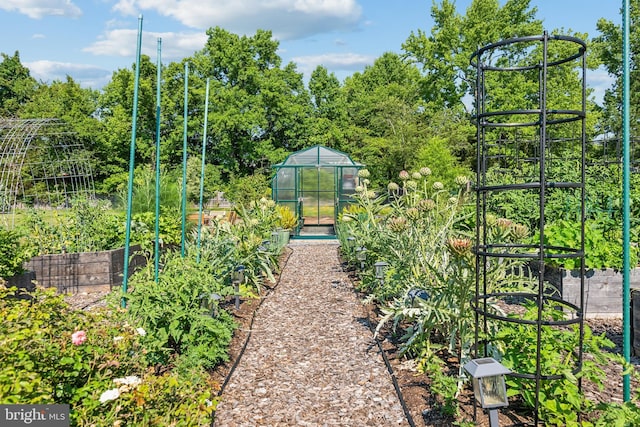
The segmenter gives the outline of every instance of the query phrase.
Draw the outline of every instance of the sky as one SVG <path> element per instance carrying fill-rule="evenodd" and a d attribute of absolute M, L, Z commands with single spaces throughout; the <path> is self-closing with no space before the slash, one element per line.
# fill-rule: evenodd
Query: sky
<path fill-rule="evenodd" d="M 430 13 L 433 0 L 0 0 L 0 26 L 4 35 L 0 38 L 0 52 L 12 56 L 18 50 L 22 62 L 37 80 L 49 83 L 54 80 L 65 80 L 68 74 L 83 87 L 101 89 L 118 69 L 129 68 L 135 63 L 138 28 L 142 16 L 142 52 L 157 62 L 157 39 L 161 38 L 161 58 L 164 65 L 192 55 L 205 46 L 207 29 L 217 26 L 236 34 L 254 35 L 257 29 L 270 30 L 279 42 L 279 53 L 283 63 L 294 62 L 307 80 L 317 65 L 323 65 L 341 80 L 357 71 L 362 71 L 386 51 L 401 53 L 401 47 L 411 33 L 421 29 L 429 34 L 433 23 Z M 538 8 L 537 17 L 543 20 L 546 31 L 561 28 L 588 33 L 589 37 L 597 36 L 596 22 L 601 17 L 619 24 L 622 1 L 604 0 L 531 0 L 531 5 Z M 612 81 L 603 70 L 588 72 L 588 85 L 593 88 L 597 100 Z M 455 0 L 457 11 L 463 15 L 472 0 Z"/>

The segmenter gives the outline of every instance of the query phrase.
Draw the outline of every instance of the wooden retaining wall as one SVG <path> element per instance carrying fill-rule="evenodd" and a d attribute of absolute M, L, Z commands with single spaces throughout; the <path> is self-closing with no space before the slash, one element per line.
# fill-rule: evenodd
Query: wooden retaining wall
<path fill-rule="evenodd" d="M 616 319 L 622 318 L 622 285 L 623 277 L 620 271 L 612 269 L 605 269 L 597 270 L 589 269 L 585 271 L 584 287 L 584 298 L 585 318 Z M 578 305 L 580 290 L 580 270 L 566 270 L 547 267 L 545 273 L 547 280 L 559 289 L 565 301 Z M 640 289 L 640 268 L 631 269 L 629 280 L 631 288 Z"/>
<path fill-rule="evenodd" d="M 71 293 L 103 291 L 107 291 L 122 285 L 124 266 L 124 248 L 106 251 L 58 254 L 37 256 L 33 258 L 25 264 L 25 268 L 35 272 L 38 285 L 45 287 L 56 287 L 59 293 Z M 131 261 L 129 265 L 129 275 L 145 263 L 145 258 L 141 255 L 133 255 L 141 249 L 138 245 L 130 248 Z"/>

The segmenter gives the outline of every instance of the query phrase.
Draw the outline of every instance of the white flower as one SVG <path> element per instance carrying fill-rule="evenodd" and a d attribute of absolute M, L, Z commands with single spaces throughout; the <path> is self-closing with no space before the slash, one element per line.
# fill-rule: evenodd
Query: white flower
<path fill-rule="evenodd" d="M 125 385 L 136 386 L 140 384 L 142 382 L 140 378 L 136 376 L 126 376 L 128 377 L 114 379 L 113 382 L 118 385 Z"/>
<path fill-rule="evenodd" d="M 136 332 L 141 336 L 145 336 L 146 335 L 146 331 L 141 327 L 137 327 L 139 328 L 136 328 Z"/>
<path fill-rule="evenodd" d="M 204 402 L 206 406 L 207 407 L 213 406 L 213 402 L 211 400 L 207 399 L 206 398 Z"/>
<path fill-rule="evenodd" d="M 99 399 L 101 403 L 105 403 L 105 402 L 117 399 L 120 395 L 119 389 L 115 388 L 117 389 L 111 389 L 106 391 L 102 393 Z"/>
<path fill-rule="evenodd" d="M 117 336 L 113 338 L 114 343 L 116 343 L 123 340 L 125 338 L 122 336 Z"/>

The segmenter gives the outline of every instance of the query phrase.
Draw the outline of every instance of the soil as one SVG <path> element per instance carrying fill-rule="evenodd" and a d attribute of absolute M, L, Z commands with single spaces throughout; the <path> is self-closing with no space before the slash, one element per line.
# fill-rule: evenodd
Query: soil
<path fill-rule="evenodd" d="M 476 418 L 474 425 L 489 427 L 488 419 L 481 409 L 475 407 L 472 392 L 468 386 L 458 397 L 460 416 L 456 418 L 442 414 L 439 408 L 442 398 L 430 392 L 430 380 L 426 375 L 418 373 L 411 361 L 399 356 L 397 343 L 392 340 L 387 333 L 380 343 L 391 366 L 394 378 L 400 391 L 399 398 L 410 415 L 409 425 L 448 427 L 464 420 L 470 422 Z M 216 391 L 221 396 L 229 379 L 241 357 L 248 341 L 254 318 L 263 301 L 278 287 L 279 278 L 276 274 L 276 282 L 265 282 L 260 299 L 243 300 L 239 310 L 232 309 L 233 302 L 229 300 L 229 310 L 234 316 L 239 325 L 229 350 L 229 361 L 217 367 L 211 374 L 218 387 Z M 605 387 L 601 390 L 593 384 L 583 383 L 583 390 L 593 402 L 622 402 L 622 387 L 621 366 L 609 365 L 602 367 L 606 374 Z M 585 319 L 595 334 L 605 334 L 616 346 L 609 351 L 622 354 L 622 319 Z M 500 426 L 533 425 L 531 415 L 516 403 L 499 411 Z M 90 310 L 104 306 L 104 297 L 107 293 L 83 293 L 66 296 L 67 301 L 75 308 Z M 363 318 L 367 318 L 370 325 L 375 326 L 379 317 L 376 307 L 363 305 Z M 446 357 L 447 369 L 458 370 L 458 360 L 454 357 Z M 280 260 L 280 265 L 285 265 L 291 253 L 291 248 L 285 248 Z M 640 370 L 640 358 L 632 357 L 631 363 Z M 637 389 L 640 385 L 632 379 L 632 390 Z M 341 266 L 351 279 L 356 280 L 354 276 Z"/>

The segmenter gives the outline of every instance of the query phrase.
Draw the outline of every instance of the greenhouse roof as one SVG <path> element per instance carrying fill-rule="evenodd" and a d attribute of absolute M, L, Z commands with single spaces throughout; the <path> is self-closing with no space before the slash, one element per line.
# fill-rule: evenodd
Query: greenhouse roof
<path fill-rule="evenodd" d="M 272 166 L 278 168 L 282 167 L 311 166 L 345 166 L 362 167 L 363 165 L 357 162 L 355 162 L 345 153 L 329 148 L 317 145 L 290 154 L 283 162 Z"/>

